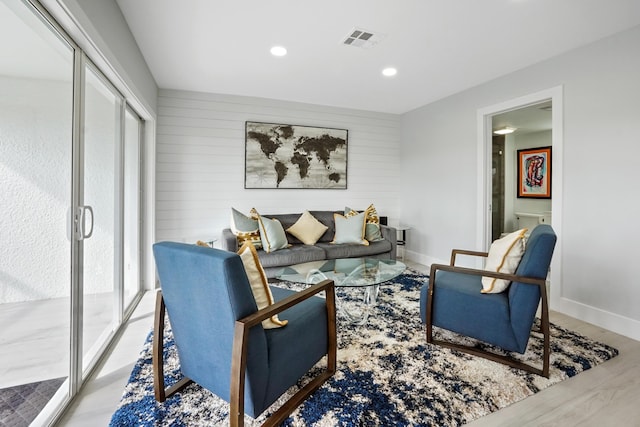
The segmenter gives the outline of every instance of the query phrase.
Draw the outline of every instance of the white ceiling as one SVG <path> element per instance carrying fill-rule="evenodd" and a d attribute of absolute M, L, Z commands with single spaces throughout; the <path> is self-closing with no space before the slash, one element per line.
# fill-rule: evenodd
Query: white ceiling
<path fill-rule="evenodd" d="M 302 0 L 180 0 L 116 0 L 119 5 L 160 88 L 252 96 L 393 113 L 402 113 L 567 51 L 640 24 L 640 0 L 326 0 L 313 2 Z M 382 35 L 382 40 L 370 49 L 341 45 L 342 41 L 355 26 Z M 283 59 L 270 56 L 269 49 L 275 45 L 285 46 L 289 53 Z M 381 70 L 388 66 L 397 67 L 398 75 L 392 78 L 382 77 Z"/>
<path fill-rule="evenodd" d="M 509 111 L 492 117 L 492 129 L 494 130 L 506 127 L 510 127 L 516 129 L 516 133 L 519 135 L 552 129 L 552 101 L 547 101 L 541 103 Z"/>

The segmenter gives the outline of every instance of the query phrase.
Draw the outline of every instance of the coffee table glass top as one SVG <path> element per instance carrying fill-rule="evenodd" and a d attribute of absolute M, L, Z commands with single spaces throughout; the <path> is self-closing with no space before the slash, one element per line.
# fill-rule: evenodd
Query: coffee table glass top
<path fill-rule="evenodd" d="M 360 287 L 376 285 L 392 279 L 403 273 L 406 268 L 405 264 L 396 260 L 368 258 L 347 258 L 340 259 L 317 261 L 293 265 L 285 268 L 276 274 L 276 279 L 310 284 L 314 284 L 326 279 L 333 279 L 336 287 Z"/>

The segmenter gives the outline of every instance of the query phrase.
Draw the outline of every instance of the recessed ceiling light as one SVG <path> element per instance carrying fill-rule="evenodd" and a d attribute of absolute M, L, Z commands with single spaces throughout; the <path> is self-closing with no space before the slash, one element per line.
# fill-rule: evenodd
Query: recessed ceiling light
<path fill-rule="evenodd" d="M 285 56 L 287 53 L 287 49 L 281 46 L 273 46 L 270 51 L 272 55 L 280 57 Z"/>
<path fill-rule="evenodd" d="M 500 135 L 504 135 L 512 133 L 516 130 L 517 130 L 517 128 L 507 127 L 502 127 L 504 128 L 500 128 L 493 131 L 494 134 Z"/>
<path fill-rule="evenodd" d="M 392 67 L 389 67 L 382 70 L 382 74 L 387 77 L 391 77 L 396 75 L 397 73 L 397 69 Z"/>

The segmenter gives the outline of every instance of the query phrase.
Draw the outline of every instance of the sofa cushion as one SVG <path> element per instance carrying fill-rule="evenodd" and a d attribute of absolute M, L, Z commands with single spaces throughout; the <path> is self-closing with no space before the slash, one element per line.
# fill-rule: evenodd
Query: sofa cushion
<path fill-rule="evenodd" d="M 331 211 L 315 211 L 311 210 L 310 213 L 319 221 L 329 228 L 327 230 L 321 237 L 317 242 L 330 242 L 333 240 L 335 233 L 335 229 L 334 214 L 341 212 Z"/>
<path fill-rule="evenodd" d="M 317 243 L 316 246 L 323 249 L 326 253 L 326 259 L 350 258 L 355 257 L 365 257 L 388 253 L 391 249 L 392 245 L 387 239 L 382 241 L 373 242 L 366 246 L 359 244 L 343 244 L 339 245 L 328 243 Z"/>
<path fill-rule="evenodd" d="M 295 223 L 290 227 L 286 229 L 286 231 L 297 238 L 306 245 L 314 245 L 318 240 L 326 231 L 329 228 L 316 219 L 309 211 L 305 211 Z"/>
<path fill-rule="evenodd" d="M 238 251 L 246 272 L 256 304 L 258 309 L 266 308 L 275 302 L 268 284 L 266 276 L 258 257 L 257 252 L 254 246 L 251 242 L 246 242 Z M 267 329 L 278 328 L 284 326 L 288 323 L 286 320 L 280 320 L 277 314 L 269 318 L 262 321 L 263 328 Z"/>
<path fill-rule="evenodd" d="M 263 267 L 268 268 L 273 267 L 277 267 L 327 259 L 326 258 L 325 251 L 316 245 L 314 246 L 298 244 L 269 253 L 262 251 L 257 252 Z"/>

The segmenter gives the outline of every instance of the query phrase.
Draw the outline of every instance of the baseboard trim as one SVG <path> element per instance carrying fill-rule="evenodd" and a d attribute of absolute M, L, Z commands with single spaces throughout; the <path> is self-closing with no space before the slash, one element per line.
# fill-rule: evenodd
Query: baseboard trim
<path fill-rule="evenodd" d="M 635 340 L 640 341 L 640 321 L 630 318 L 579 302 L 562 297 L 557 299 L 552 297 L 551 304 L 551 309 L 583 321 L 590 323 Z"/>
<path fill-rule="evenodd" d="M 405 247 L 404 259 L 424 265 L 430 269 L 431 264 L 439 264 L 448 263 L 448 261 L 439 260 L 439 259 L 408 250 L 407 251 Z"/>

